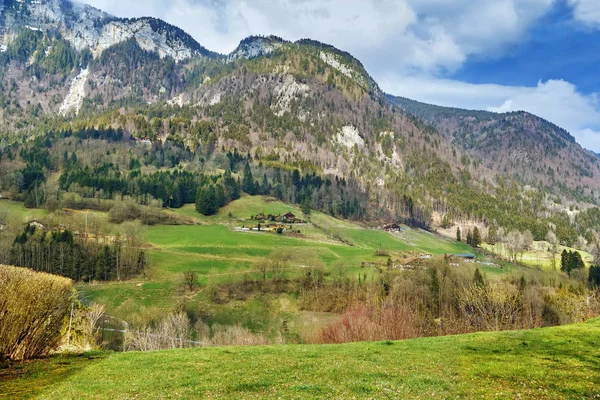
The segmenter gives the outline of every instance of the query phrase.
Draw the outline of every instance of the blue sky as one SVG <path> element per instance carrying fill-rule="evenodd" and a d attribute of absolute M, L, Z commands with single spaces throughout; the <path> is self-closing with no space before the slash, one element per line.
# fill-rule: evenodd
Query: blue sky
<path fill-rule="evenodd" d="M 84 0 L 92 5 L 118 16 L 152 16 L 161 18 L 186 30 L 207 48 L 224 53 L 232 51 L 243 38 L 253 34 L 274 34 L 292 41 L 307 37 L 328 43 L 354 54 L 387 92 L 434 104 L 497 111 L 526 110 L 545 118 L 569 130 L 584 147 L 600 152 L 600 82 L 598 71 L 600 56 L 600 0 L 248 0 Z"/>

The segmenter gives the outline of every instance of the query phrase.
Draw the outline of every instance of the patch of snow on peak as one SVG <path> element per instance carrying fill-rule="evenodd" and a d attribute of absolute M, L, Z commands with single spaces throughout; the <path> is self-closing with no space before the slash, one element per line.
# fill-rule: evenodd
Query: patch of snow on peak
<path fill-rule="evenodd" d="M 276 115 L 281 117 L 287 112 L 291 112 L 291 106 L 293 101 L 297 98 L 305 97 L 310 90 L 308 85 L 296 82 L 293 76 L 289 75 L 286 75 L 284 81 L 275 87 L 275 93 L 277 96 L 277 102 L 273 105 L 271 107 Z"/>
<path fill-rule="evenodd" d="M 0 44 L 0 52 L 6 52 L 7 48 L 4 44 Z"/>
<path fill-rule="evenodd" d="M 85 90 L 85 85 L 86 85 L 89 73 L 89 69 L 87 68 L 81 70 L 80 74 L 78 75 L 72 80 L 69 91 L 62 104 L 58 112 L 62 115 L 66 115 L 74 109 L 76 114 L 78 114 L 81 107 L 84 99 L 86 95 Z"/>
<path fill-rule="evenodd" d="M 356 144 L 360 148 L 364 147 L 365 143 L 363 138 L 361 137 L 357 128 L 351 125 L 348 125 L 343 127 L 336 137 L 338 142 L 348 148 L 353 148 Z"/>

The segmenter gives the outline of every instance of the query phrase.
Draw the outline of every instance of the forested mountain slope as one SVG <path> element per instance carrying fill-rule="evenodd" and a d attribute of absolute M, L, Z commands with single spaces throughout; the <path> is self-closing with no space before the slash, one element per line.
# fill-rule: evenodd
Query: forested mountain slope
<path fill-rule="evenodd" d="M 500 114 L 445 111 L 439 117 L 438 110 L 384 95 L 361 63 L 349 54 L 313 40 L 288 41 L 273 36 L 245 38 L 231 55 L 221 55 L 208 51 L 182 30 L 152 18 L 119 19 L 92 8 L 63 0 L 5 1 L 0 18 L 2 28 L 0 61 L 0 151 L 3 170 L 0 176 L 0 190 L 20 199 L 29 196 L 53 174 L 66 176 L 58 192 L 75 190 L 88 197 L 141 194 L 121 182 L 142 178 L 149 167 L 168 169 L 184 168 L 190 174 L 205 174 L 205 162 L 216 161 L 221 168 L 225 159 L 235 174 L 249 160 L 262 190 L 275 187 L 276 179 L 281 179 L 283 198 L 345 217 L 368 219 L 396 219 L 426 227 L 447 226 L 461 220 L 533 232 L 541 240 L 552 227 L 562 226 L 561 240 L 572 243 L 582 234 L 594 240 L 593 217 L 584 230 L 575 224 L 567 208 L 587 208 L 595 202 L 600 185 L 600 160 L 580 148 L 566 131 L 527 113 Z M 72 182 L 74 166 L 82 171 L 108 171 L 115 181 L 99 183 L 84 179 Z M 146 139 L 153 147 L 141 150 L 133 139 Z M 51 146 L 47 159 L 32 156 Z M 301 180 L 286 181 L 297 170 Z M 335 203 L 327 190 L 336 189 Z M 195 177 L 196 186 L 208 181 Z M 170 205 L 164 192 L 163 205 Z M 103 157 L 113 165 L 103 165 Z"/>
<path fill-rule="evenodd" d="M 388 95 L 387 99 L 407 112 L 431 124 L 452 144 L 473 154 L 474 158 L 483 164 L 496 169 L 525 183 L 541 187 L 559 187 L 572 190 L 578 195 L 587 199 L 596 199 L 599 179 L 599 164 L 595 154 L 582 148 L 567 131 L 541 118 L 523 111 L 498 114 L 486 111 L 468 110 L 430 105 L 404 98 Z"/>

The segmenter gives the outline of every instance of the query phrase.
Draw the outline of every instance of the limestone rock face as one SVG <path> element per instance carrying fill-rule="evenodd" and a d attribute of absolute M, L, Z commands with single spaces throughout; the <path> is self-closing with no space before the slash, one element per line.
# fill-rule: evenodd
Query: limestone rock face
<path fill-rule="evenodd" d="M 4 47 L 21 29 L 32 29 L 46 31 L 57 31 L 78 50 L 89 49 L 96 58 L 106 49 L 127 40 L 134 38 L 142 49 L 156 52 L 162 57 L 170 57 L 177 61 L 181 61 L 194 56 L 209 56 L 211 53 L 205 49 L 189 35 L 180 29 L 155 18 L 120 19 L 87 5 L 75 3 L 65 0 L 14 0 L 5 2 L 0 11 L 0 47 Z"/>

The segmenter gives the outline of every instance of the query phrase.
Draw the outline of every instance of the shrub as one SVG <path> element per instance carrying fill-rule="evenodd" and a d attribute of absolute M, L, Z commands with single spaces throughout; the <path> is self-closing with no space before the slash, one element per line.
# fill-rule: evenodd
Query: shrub
<path fill-rule="evenodd" d="M 190 321 L 185 313 L 167 315 L 156 327 L 146 326 L 139 330 L 129 331 L 125 333 L 124 342 L 125 349 L 129 351 L 152 351 L 164 349 L 184 348 L 190 347 L 191 331 Z"/>
<path fill-rule="evenodd" d="M 125 349 L 129 351 L 152 351 L 166 349 L 215 346 L 243 346 L 266 345 L 271 343 L 268 337 L 259 333 L 253 333 L 248 329 L 239 325 L 231 326 L 214 325 L 211 327 L 199 320 L 193 328 L 187 315 L 183 312 L 175 314 L 171 314 L 167 316 L 154 326 L 146 326 L 141 329 L 125 332 Z"/>
<path fill-rule="evenodd" d="M 347 311 L 330 325 L 321 329 L 313 342 L 320 344 L 334 344 L 350 342 L 367 341 L 398 340 L 422 336 L 416 312 L 407 304 L 388 304 L 381 307 L 358 305 Z"/>
<path fill-rule="evenodd" d="M 35 272 L 28 269 L 5 266 L 0 266 L 0 326 L 0 357 L 7 357 L 13 360 L 23 360 L 46 355 L 58 346 L 62 336 L 62 332 L 73 298 L 72 280 L 44 273 Z"/>

